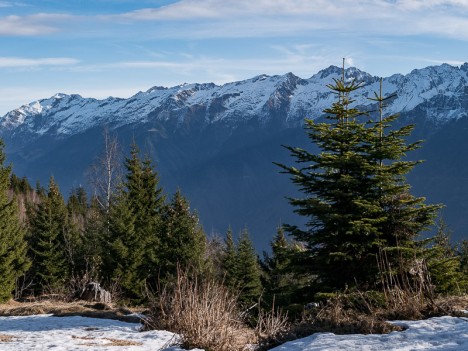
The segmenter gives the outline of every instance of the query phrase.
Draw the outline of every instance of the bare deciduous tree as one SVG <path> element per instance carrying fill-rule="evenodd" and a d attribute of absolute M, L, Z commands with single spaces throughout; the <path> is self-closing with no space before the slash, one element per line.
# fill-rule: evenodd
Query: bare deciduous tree
<path fill-rule="evenodd" d="M 121 180 L 122 172 L 122 153 L 116 136 L 111 134 L 106 126 L 103 131 L 104 149 L 102 153 L 98 156 L 90 168 L 90 181 L 94 189 L 95 198 L 106 214 L 108 214 L 113 195 L 115 192 L 117 186 Z"/>

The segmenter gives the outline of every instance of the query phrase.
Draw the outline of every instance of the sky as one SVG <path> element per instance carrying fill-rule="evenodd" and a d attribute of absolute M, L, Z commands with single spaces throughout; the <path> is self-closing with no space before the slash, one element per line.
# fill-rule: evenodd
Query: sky
<path fill-rule="evenodd" d="M 60 93 L 79 94 L 85 97 L 104 98 L 109 96 L 128 97 L 156 86 L 173 86 L 185 83 L 199 83 L 212 82 L 219 84 L 251 78 L 259 74 L 280 75 L 291 72 L 304 79 L 331 65 L 340 66 L 344 57 L 348 66 L 354 66 L 373 75 L 386 77 L 396 73 L 406 74 L 415 69 L 443 63 L 458 65 L 468 61 L 468 0 L 18 0 L 0 1 L 0 116 L 24 104 Z"/>

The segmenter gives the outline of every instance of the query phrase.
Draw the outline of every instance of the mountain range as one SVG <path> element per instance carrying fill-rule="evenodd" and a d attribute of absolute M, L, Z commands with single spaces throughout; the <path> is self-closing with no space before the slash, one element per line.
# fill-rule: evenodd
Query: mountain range
<path fill-rule="evenodd" d="M 123 150 L 128 154 L 129 146 L 135 140 L 143 153 L 151 156 L 168 195 L 179 187 L 197 211 L 207 232 L 223 234 L 230 225 L 235 232 L 247 226 L 258 249 L 266 249 L 280 223 L 300 223 L 302 219 L 294 215 L 285 197 L 298 194 L 286 175 L 281 174 L 273 162 L 289 164 L 293 162 L 282 145 L 302 146 L 314 150 L 303 129 L 304 118 L 321 119 L 325 108 L 330 106 L 337 98 L 326 86 L 342 76 L 342 69 L 331 65 L 305 80 L 290 73 L 274 76 L 260 75 L 247 80 L 218 85 L 212 84 L 186 84 L 168 88 L 157 86 L 126 99 L 110 97 L 100 100 L 73 95 L 59 94 L 27 104 L 9 112 L 0 119 L 0 136 L 5 140 L 8 159 L 13 163 L 15 174 L 46 184 L 50 175 L 54 176 L 66 195 L 73 187 L 89 186 L 87 174 L 90 166 L 103 149 L 102 130 L 107 128 L 118 137 Z M 400 113 L 399 124 L 416 124 L 411 140 L 424 139 L 423 147 L 407 157 L 426 160 L 408 176 L 414 195 L 427 197 L 428 203 L 444 203 L 446 207 L 442 214 L 457 240 L 463 238 L 468 220 L 468 132 L 468 62 L 458 67 L 445 64 L 414 70 L 406 75 L 396 74 L 383 79 L 383 94 L 392 97 L 387 103 L 385 114 Z M 345 78 L 362 82 L 363 86 L 353 97 L 355 104 L 369 111 L 376 110 L 370 98 L 379 90 L 380 78 L 352 67 L 345 70 Z"/>

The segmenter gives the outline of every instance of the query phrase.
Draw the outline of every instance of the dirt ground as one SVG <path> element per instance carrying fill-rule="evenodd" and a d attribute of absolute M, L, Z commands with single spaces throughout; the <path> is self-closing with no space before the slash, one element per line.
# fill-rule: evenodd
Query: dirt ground
<path fill-rule="evenodd" d="M 55 316 L 82 316 L 87 317 L 111 319 L 134 323 L 139 323 L 142 319 L 138 314 L 144 311 L 141 309 L 132 309 L 101 303 L 91 303 L 82 301 L 74 302 L 66 302 L 50 300 L 45 300 L 29 302 L 20 302 L 12 300 L 4 304 L 0 304 L 0 316 L 22 316 L 40 314 L 51 314 Z"/>

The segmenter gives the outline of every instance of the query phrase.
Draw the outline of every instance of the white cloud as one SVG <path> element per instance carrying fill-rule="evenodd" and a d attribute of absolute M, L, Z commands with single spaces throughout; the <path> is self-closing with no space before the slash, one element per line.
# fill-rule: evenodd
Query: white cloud
<path fill-rule="evenodd" d="M 0 36 L 35 36 L 53 33 L 59 30 L 61 25 L 69 21 L 70 19 L 75 18 L 74 16 L 58 14 L 39 13 L 34 15 L 24 16 L 11 15 L 4 17 L 0 17 Z"/>
<path fill-rule="evenodd" d="M 222 0 L 182 0 L 173 4 L 157 8 L 146 8 L 118 15 L 98 16 L 101 20 L 124 21 L 132 23 L 151 22 L 157 23 L 158 27 L 157 35 L 163 37 L 191 38 L 242 37 L 287 36 L 299 33 L 303 34 L 308 32 L 312 35 L 321 30 L 326 31 L 357 33 L 368 33 L 390 35 L 418 35 L 431 34 L 468 39 L 468 0 L 339 0 Z"/>
<path fill-rule="evenodd" d="M 0 57 L 0 68 L 22 68 L 44 66 L 55 66 L 74 65 L 79 63 L 80 61 L 76 59 L 72 58 L 61 57 L 51 58 L 32 58 L 10 57 Z"/>
<path fill-rule="evenodd" d="M 25 4 L 20 2 L 10 1 L 0 1 L 0 8 L 18 7 L 22 7 L 29 6 Z"/>

